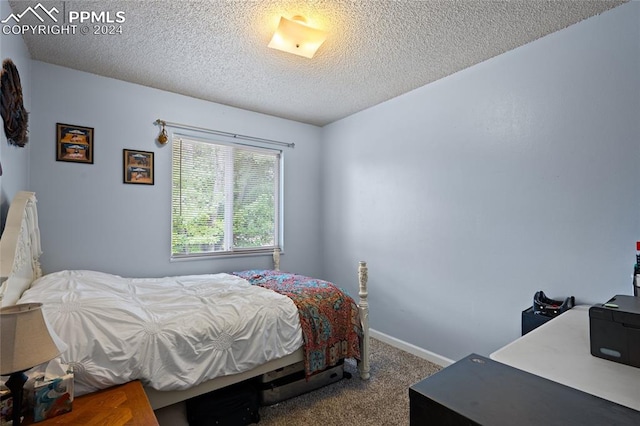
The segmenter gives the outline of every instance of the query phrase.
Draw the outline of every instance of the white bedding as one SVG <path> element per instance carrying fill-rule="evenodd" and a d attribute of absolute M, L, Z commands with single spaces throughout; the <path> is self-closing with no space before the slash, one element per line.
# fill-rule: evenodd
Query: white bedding
<path fill-rule="evenodd" d="M 17 303 L 42 302 L 46 318 L 59 336 L 70 348 L 62 354 L 62 361 L 74 367 L 76 396 L 136 379 L 158 390 L 182 390 L 212 378 L 242 372 L 296 351 L 303 343 L 297 307 L 289 298 L 267 289 L 251 285 L 245 280 L 230 274 L 199 275 L 148 279 L 130 279 L 93 271 L 63 271 L 38 278 Z"/>

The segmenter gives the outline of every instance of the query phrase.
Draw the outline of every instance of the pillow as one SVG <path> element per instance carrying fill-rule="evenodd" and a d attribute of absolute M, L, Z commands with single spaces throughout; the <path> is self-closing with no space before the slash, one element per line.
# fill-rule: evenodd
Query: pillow
<path fill-rule="evenodd" d="M 32 282 L 32 278 L 21 277 L 13 274 L 11 277 L 4 281 L 0 287 L 0 299 L 2 307 L 14 305 L 16 304 L 22 295 L 30 286 Z"/>

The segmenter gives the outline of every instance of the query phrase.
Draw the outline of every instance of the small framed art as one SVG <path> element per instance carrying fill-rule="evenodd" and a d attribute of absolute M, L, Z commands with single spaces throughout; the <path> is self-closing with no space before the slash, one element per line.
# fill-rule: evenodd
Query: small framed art
<path fill-rule="evenodd" d="M 123 182 L 129 184 L 139 184 L 154 185 L 154 154 L 153 152 L 123 149 Z"/>
<path fill-rule="evenodd" d="M 94 138 L 94 129 L 89 127 L 79 126 L 60 123 L 57 123 L 56 149 L 56 161 L 62 161 L 93 164 Z"/>

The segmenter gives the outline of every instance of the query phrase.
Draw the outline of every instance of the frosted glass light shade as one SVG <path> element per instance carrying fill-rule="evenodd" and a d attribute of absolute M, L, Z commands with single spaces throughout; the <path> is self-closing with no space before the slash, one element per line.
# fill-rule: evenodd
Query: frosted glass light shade
<path fill-rule="evenodd" d="M 268 47 L 294 54 L 308 58 L 312 58 L 318 49 L 327 38 L 327 32 L 308 26 L 303 18 L 299 16 L 295 16 L 291 20 L 281 16 L 278 27 L 271 40 Z"/>
<path fill-rule="evenodd" d="M 66 344 L 51 330 L 43 315 L 40 303 L 26 303 L 0 308 L 0 375 L 8 375 L 15 372 L 23 371 L 48 361 L 54 358 L 67 348 Z"/>

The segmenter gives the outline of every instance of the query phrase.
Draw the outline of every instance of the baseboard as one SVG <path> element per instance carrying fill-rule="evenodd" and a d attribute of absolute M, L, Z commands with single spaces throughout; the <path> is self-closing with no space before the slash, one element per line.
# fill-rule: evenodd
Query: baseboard
<path fill-rule="evenodd" d="M 443 367 L 446 367 L 454 363 L 454 361 L 414 345 L 398 339 L 370 328 L 370 336 L 385 343 L 397 348 Z"/>

